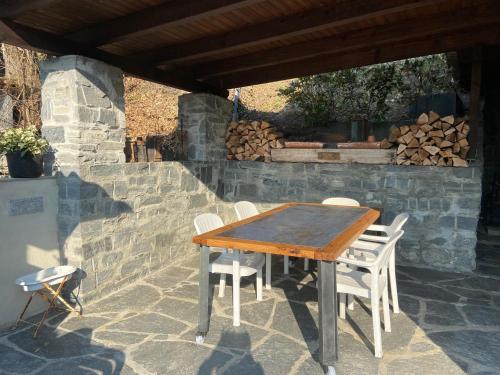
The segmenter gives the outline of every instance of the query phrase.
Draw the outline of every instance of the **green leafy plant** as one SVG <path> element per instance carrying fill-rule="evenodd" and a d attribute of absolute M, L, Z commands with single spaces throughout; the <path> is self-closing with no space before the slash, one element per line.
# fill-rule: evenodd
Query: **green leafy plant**
<path fill-rule="evenodd" d="M 294 79 L 289 86 L 280 90 L 280 94 L 286 97 L 289 104 L 294 105 L 304 114 L 306 125 L 313 126 L 327 126 L 334 121 L 356 121 L 372 122 L 385 121 L 392 108 L 407 106 L 419 96 L 456 90 L 457 86 L 447 62 L 445 54 L 430 56 L 350 69 L 329 73 Z"/>
<path fill-rule="evenodd" d="M 39 131 L 36 127 L 28 127 L 24 128 L 11 128 L 4 131 L 0 136 L 0 153 L 5 154 L 17 152 L 20 152 L 23 157 L 27 154 L 31 154 L 33 156 L 43 154 L 49 147 L 47 140 L 41 137 Z"/>

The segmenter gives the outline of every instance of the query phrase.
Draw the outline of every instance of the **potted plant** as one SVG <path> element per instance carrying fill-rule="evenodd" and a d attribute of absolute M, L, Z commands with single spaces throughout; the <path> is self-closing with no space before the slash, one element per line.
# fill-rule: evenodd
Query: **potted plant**
<path fill-rule="evenodd" d="M 0 136 L 0 153 L 5 154 L 7 159 L 9 173 L 11 177 L 18 178 L 31 178 L 40 177 L 42 173 L 42 155 L 48 148 L 48 142 L 40 136 L 39 130 L 34 127 L 27 127 L 25 128 L 11 128 L 4 131 Z"/>

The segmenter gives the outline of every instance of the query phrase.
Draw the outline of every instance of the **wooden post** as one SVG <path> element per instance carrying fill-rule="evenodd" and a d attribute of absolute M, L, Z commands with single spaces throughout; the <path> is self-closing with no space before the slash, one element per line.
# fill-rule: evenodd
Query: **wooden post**
<path fill-rule="evenodd" d="M 471 158 L 477 159 L 478 155 L 478 138 L 480 115 L 480 105 L 481 85 L 482 67 L 481 48 L 474 49 L 474 58 L 472 64 L 470 95 L 470 106 L 469 110 L 470 120 L 470 139 L 471 153 L 470 151 Z"/>

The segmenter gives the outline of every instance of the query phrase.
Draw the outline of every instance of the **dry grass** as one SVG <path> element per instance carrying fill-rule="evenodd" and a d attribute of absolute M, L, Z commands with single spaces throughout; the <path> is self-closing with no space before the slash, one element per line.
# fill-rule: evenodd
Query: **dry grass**
<path fill-rule="evenodd" d="M 186 92 L 133 77 L 125 77 L 125 102 L 126 122 L 127 136 L 134 138 L 137 137 L 145 137 L 148 135 L 168 135 L 173 133 L 177 126 L 178 110 L 177 106 L 178 96 Z"/>

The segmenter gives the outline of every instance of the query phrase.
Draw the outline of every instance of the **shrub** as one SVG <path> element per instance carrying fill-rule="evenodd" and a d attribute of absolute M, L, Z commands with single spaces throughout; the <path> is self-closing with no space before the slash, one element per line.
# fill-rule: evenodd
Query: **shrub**
<path fill-rule="evenodd" d="M 391 108 L 407 106 L 415 100 L 418 96 L 456 90 L 457 86 L 447 62 L 445 55 L 434 55 L 425 57 L 350 69 L 329 73 L 294 79 L 289 86 L 280 90 L 280 94 L 286 97 L 289 103 L 300 109 L 304 114 L 306 125 L 326 126 L 334 121 L 344 121 L 361 120 L 367 122 L 385 121 Z"/>

